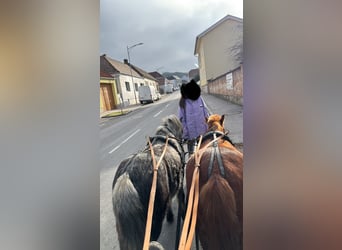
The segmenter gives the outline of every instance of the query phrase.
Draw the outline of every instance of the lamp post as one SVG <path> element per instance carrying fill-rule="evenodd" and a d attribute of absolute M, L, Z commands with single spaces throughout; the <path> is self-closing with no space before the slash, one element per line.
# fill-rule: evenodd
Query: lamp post
<path fill-rule="evenodd" d="M 139 43 L 135 44 L 131 46 L 127 46 L 128 62 L 130 68 L 130 72 L 132 80 L 133 88 L 135 99 L 136 104 L 138 103 L 137 100 L 135 86 L 133 78 L 133 75 L 132 70 L 130 57 L 129 50 L 137 46 L 143 45 L 143 43 Z"/>

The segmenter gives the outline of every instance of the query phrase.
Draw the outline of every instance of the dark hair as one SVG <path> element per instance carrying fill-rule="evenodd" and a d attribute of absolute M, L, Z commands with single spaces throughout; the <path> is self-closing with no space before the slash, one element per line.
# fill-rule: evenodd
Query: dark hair
<path fill-rule="evenodd" d="M 185 100 L 186 98 L 181 97 L 179 101 L 179 106 L 183 109 L 185 109 Z"/>
<path fill-rule="evenodd" d="M 179 102 L 179 106 L 184 109 L 185 109 L 185 99 L 187 98 L 185 92 L 185 88 L 186 84 L 182 84 L 180 89 L 181 95 L 180 101 Z"/>

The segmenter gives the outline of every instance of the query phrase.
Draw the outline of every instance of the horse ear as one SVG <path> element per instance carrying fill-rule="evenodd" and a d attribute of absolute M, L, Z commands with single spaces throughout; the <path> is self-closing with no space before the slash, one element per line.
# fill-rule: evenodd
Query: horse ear
<path fill-rule="evenodd" d="M 220 122 L 221 126 L 223 126 L 225 116 L 224 113 L 221 117 Z"/>

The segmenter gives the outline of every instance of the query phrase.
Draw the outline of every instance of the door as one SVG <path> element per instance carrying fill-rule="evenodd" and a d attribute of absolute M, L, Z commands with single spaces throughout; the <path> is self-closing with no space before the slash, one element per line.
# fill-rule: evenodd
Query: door
<path fill-rule="evenodd" d="M 112 91 L 112 85 L 110 84 L 100 84 L 100 111 L 102 112 L 111 110 L 115 108 L 113 92 Z"/>

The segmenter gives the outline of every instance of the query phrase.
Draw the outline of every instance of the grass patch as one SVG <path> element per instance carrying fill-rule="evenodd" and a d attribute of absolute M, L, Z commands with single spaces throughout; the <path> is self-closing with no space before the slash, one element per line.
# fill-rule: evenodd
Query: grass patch
<path fill-rule="evenodd" d="M 119 111 L 115 111 L 108 114 L 104 116 L 103 117 L 103 118 L 107 118 L 119 116 L 124 115 L 130 112 L 126 110 L 121 111 L 123 112 Z"/>

